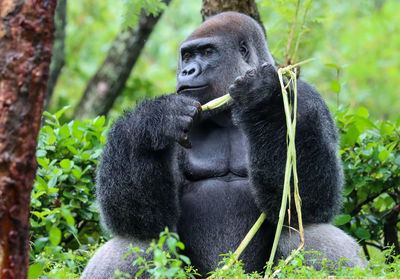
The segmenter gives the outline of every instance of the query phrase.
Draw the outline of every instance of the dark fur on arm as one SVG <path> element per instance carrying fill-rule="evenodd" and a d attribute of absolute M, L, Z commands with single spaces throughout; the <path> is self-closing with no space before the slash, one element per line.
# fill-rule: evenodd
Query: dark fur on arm
<path fill-rule="evenodd" d="M 338 138 L 336 129 L 328 108 L 317 91 L 305 82 L 298 80 L 298 104 L 296 134 L 297 169 L 299 181 L 299 187 L 302 204 L 303 222 L 308 223 L 323 223 L 331 221 L 340 209 L 343 177 L 341 163 L 337 153 L 338 145 Z M 247 106 L 236 106 L 234 112 L 246 134 L 249 142 L 249 168 L 257 204 L 262 211 L 266 213 L 268 220 L 277 223 L 283 187 L 287 148 L 286 143 L 286 123 L 282 99 L 276 73 L 269 74 L 276 76 L 273 80 L 269 80 L 264 89 L 264 94 L 257 95 L 258 99 L 253 101 Z M 292 220 L 295 209 L 294 204 L 291 204 Z M 267 90 L 270 94 L 265 94 Z"/>
<path fill-rule="evenodd" d="M 163 96 L 154 100 L 144 102 L 138 105 L 135 110 L 126 112 L 113 126 L 108 136 L 108 140 L 103 152 L 102 159 L 99 166 L 97 178 L 97 200 L 100 206 L 101 217 L 106 226 L 113 234 L 134 236 L 140 239 L 150 239 L 156 237 L 167 226 L 173 230 L 176 225 L 179 215 L 178 194 L 170 167 L 174 141 L 172 137 L 166 137 L 163 130 L 172 127 L 164 127 L 166 113 L 171 97 Z"/>

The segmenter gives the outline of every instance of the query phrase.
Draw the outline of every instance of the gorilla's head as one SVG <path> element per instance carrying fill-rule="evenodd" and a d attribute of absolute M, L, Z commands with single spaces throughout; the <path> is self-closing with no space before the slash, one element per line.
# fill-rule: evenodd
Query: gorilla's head
<path fill-rule="evenodd" d="M 256 21 L 250 17 L 236 12 L 224 12 L 209 19 L 203 23 L 181 44 L 179 52 L 179 60 L 177 76 L 177 85 L 176 90 L 178 94 L 183 94 L 194 98 L 203 104 L 228 92 L 228 88 L 233 82 L 235 78 L 245 73 L 249 68 L 258 66 L 265 62 L 274 63 L 273 59 L 269 51 L 267 43 L 262 29 Z"/>

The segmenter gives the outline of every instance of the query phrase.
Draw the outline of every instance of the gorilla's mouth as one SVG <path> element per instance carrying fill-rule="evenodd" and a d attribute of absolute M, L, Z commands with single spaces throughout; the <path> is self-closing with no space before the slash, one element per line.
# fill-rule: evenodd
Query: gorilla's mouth
<path fill-rule="evenodd" d="M 208 85 L 192 86 L 183 85 L 178 88 L 177 93 L 180 93 L 184 91 L 189 91 L 202 90 L 208 87 Z"/>

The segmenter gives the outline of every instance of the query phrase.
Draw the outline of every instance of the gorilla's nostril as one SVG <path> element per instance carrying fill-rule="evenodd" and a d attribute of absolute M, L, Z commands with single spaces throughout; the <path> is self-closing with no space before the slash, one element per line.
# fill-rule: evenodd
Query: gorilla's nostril
<path fill-rule="evenodd" d="M 188 74 L 190 75 L 194 73 L 195 71 L 195 69 L 193 68 L 189 70 Z"/>

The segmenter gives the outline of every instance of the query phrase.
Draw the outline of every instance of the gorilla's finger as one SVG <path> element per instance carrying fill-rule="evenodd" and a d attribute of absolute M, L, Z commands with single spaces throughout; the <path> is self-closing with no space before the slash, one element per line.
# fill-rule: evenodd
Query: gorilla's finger
<path fill-rule="evenodd" d="M 185 106 L 183 113 L 183 114 L 197 119 L 197 117 L 200 113 L 200 112 L 197 106 L 193 106 L 189 105 L 190 106 Z"/>
<path fill-rule="evenodd" d="M 277 75 L 277 72 L 275 68 L 272 64 L 268 63 L 265 63 L 261 65 L 261 71 L 263 74 L 270 73 L 276 73 Z"/>
<path fill-rule="evenodd" d="M 255 77 L 253 76 L 255 76 L 257 72 L 256 68 L 252 68 L 245 73 L 245 78 Z"/>
<path fill-rule="evenodd" d="M 179 96 L 179 99 L 182 104 L 187 105 L 193 106 L 196 107 L 200 106 L 201 109 L 201 104 L 196 100 L 186 96 Z"/>
<path fill-rule="evenodd" d="M 243 76 L 241 76 L 237 77 L 234 81 L 234 84 L 239 85 L 243 83 L 244 81 L 244 80 Z"/>
<path fill-rule="evenodd" d="M 178 119 L 178 124 L 179 128 L 183 130 L 184 133 L 187 133 L 190 129 L 193 123 L 193 118 L 188 116 L 179 116 Z"/>
<path fill-rule="evenodd" d="M 179 145 L 180 144 L 183 147 L 188 149 L 192 147 L 192 145 L 187 135 L 185 135 L 185 136 L 177 141 Z"/>

